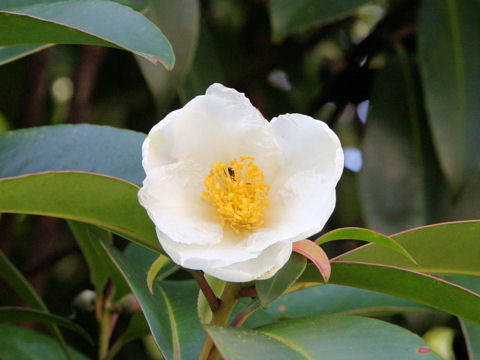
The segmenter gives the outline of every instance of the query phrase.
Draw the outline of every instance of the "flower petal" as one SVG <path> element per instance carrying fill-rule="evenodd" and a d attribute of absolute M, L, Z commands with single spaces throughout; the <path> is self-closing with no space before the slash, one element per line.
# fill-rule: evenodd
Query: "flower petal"
<path fill-rule="evenodd" d="M 140 204 L 146 208 L 151 219 L 158 228 L 174 241 L 185 244 L 201 244 L 206 245 L 221 242 L 223 238 L 223 230 L 221 225 L 214 220 L 215 209 L 200 200 L 203 188 L 203 179 L 206 175 L 204 169 L 193 161 L 184 161 L 157 168 L 151 169 L 138 194 Z"/>
<path fill-rule="evenodd" d="M 244 244 L 235 240 L 233 237 L 225 237 L 222 242 L 212 245 L 184 244 L 174 241 L 164 234 L 157 227 L 157 235 L 164 250 L 171 258 L 174 262 L 184 267 L 192 269 L 203 269 L 207 267 L 222 267 L 230 265 L 234 263 L 241 262 L 257 257 L 258 253 L 246 251 Z"/>
<path fill-rule="evenodd" d="M 266 279 L 274 275 L 288 260 L 292 251 L 292 244 L 289 242 L 277 242 L 263 251 L 259 256 L 246 261 L 234 263 L 228 266 L 213 268 L 208 268 L 202 269 L 205 273 L 225 281 L 240 282 L 246 282 L 258 279 Z"/>
<path fill-rule="evenodd" d="M 310 170 L 294 174 L 277 192 L 276 196 L 272 198 L 268 213 L 266 216 L 264 226 L 250 235 L 246 240 L 247 248 L 248 251 L 256 252 L 261 251 L 277 241 L 288 241 L 293 242 L 304 239 L 320 231 L 324 226 L 334 209 L 336 200 L 335 191 L 335 184 L 322 184 L 320 180 L 324 177 L 313 170 Z"/>
<path fill-rule="evenodd" d="M 181 110 L 177 110 L 170 113 L 161 121 L 154 126 L 149 133 L 142 146 L 142 164 L 144 169 L 147 174 L 151 169 L 160 167 L 177 161 L 172 156 L 171 152 L 172 152 L 174 138 L 173 135 L 174 122 L 181 112 Z"/>
<path fill-rule="evenodd" d="M 272 119 L 270 126 L 281 149 L 284 160 L 282 170 L 282 174 L 279 175 L 275 185 L 281 184 L 292 175 L 298 172 L 302 172 L 308 170 L 315 170 L 321 177 L 321 183 L 325 183 L 336 184 L 342 174 L 344 163 L 344 157 L 340 142 L 335 133 L 323 122 L 302 114 L 285 114 Z"/>
<path fill-rule="evenodd" d="M 174 143 L 172 155 L 178 159 L 192 159 L 210 170 L 215 161 L 228 162 L 241 156 L 254 156 L 256 163 L 264 172 L 267 179 L 272 177 L 276 169 L 280 155 L 278 144 L 270 130 L 268 123 L 256 108 L 252 106 L 248 99 L 242 94 L 218 84 L 214 84 L 207 90 L 206 95 L 198 96 L 185 105 L 176 118 L 174 126 Z"/>

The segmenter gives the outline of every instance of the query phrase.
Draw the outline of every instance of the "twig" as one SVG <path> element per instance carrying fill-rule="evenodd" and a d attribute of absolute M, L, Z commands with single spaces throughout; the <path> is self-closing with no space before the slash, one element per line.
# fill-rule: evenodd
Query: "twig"
<path fill-rule="evenodd" d="M 220 309 L 221 301 L 217 297 L 211 288 L 201 271 L 191 271 L 192 276 L 195 278 L 209 305 L 212 312 L 214 313 Z"/>

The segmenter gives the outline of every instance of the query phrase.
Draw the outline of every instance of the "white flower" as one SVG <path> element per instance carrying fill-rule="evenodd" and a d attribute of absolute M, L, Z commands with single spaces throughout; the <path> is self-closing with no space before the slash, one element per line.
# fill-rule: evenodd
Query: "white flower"
<path fill-rule="evenodd" d="M 335 203 L 335 187 L 342 173 L 344 158 L 339 140 L 325 123 L 301 114 L 284 114 L 268 122 L 243 94 L 219 84 L 212 84 L 204 95 L 195 97 L 181 109 L 172 112 L 153 127 L 143 145 L 143 166 L 147 175 L 138 196 L 155 225 L 160 243 L 172 260 L 183 267 L 202 270 L 208 274 L 227 281 L 242 282 L 271 277 L 287 262 L 292 251 L 292 243 L 306 238 L 321 230 L 334 209 Z"/>

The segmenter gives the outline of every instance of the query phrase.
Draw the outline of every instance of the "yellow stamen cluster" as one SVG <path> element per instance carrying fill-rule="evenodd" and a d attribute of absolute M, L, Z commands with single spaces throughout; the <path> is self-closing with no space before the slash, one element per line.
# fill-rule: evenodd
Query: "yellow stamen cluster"
<path fill-rule="evenodd" d="M 210 202 L 217 210 L 219 215 L 214 218 L 221 222 L 222 226 L 228 225 L 238 234 L 245 230 L 250 230 L 259 228 L 264 223 L 263 218 L 264 211 L 269 205 L 268 197 L 269 185 L 264 184 L 264 175 L 261 169 L 253 163 L 254 157 L 241 156 L 240 160 L 234 159 L 229 164 L 220 162 L 216 162 L 213 166 L 208 177 L 205 180 L 205 185 L 206 191 L 203 192 L 201 200 Z"/>

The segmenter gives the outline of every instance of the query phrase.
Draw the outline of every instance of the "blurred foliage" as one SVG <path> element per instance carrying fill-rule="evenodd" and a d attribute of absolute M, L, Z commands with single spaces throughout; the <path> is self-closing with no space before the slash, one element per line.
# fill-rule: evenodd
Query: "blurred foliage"
<path fill-rule="evenodd" d="M 355 0 L 322 1 L 306 0 L 200 0 L 165 1 L 159 0 L 117 0 L 120 4 L 140 10 L 157 25 L 171 42 L 177 63 L 171 73 L 119 49 L 81 45 L 57 45 L 53 47 L 0 48 L 0 134 L 10 130 L 45 125 L 85 122 L 146 132 L 167 113 L 178 108 L 195 96 L 202 94 L 211 83 L 219 81 L 244 93 L 267 119 L 282 113 L 304 113 L 326 121 L 340 137 L 344 148 L 349 148 L 343 176 L 338 186 L 336 209 L 325 230 L 349 226 L 364 226 L 390 235 L 414 227 L 438 222 L 480 218 L 480 24 L 478 18 L 480 3 L 476 0 Z M 93 335 L 97 332 L 96 314 L 79 311 L 72 304 L 76 294 L 95 285 L 98 296 L 108 289 L 107 272 L 123 295 L 129 290 L 111 263 L 97 269 L 91 278 L 82 254 L 92 234 L 72 223 L 78 246 L 66 224 L 55 219 L 3 214 L 0 219 L 0 248 L 22 272 L 45 302 L 57 314 L 73 317 Z M 440 319 L 450 329 L 441 336 L 432 329 L 427 336 L 441 348 L 445 359 L 451 359 L 452 327 L 456 329 L 455 351 L 458 359 L 465 358 L 467 352 L 460 326 L 450 318 Z M 152 348 L 152 341 L 133 338 L 115 358 L 159 358 Z M 75 335 L 66 333 L 66 341 L 92 358 L 96 352 Z M 0 282 L 0 305 L 18 305 L 22 302 Z M 415 324 L 401 317 L 390 319 L 419 333 L 429 326 L 430 319 Z M 326 250 L 333 256 L 357 244 L 350 242 L 328 244 Z M 128 326 L 130 317 L 121 315 L 114 335 L 116 339 Z M 470 339 L 478 338 L 478 325 L 468 322 L 463 327 Z M 15 331 L 28 338 L 31 331 L 2 325 L 2 331 Z M 139 320 L 139 336 L 145 334 L 145 321 Z M 0 36 L 7 33 L 0 13 Z M 0 11 L 12 5 L 10 1 L 0 1 Z M 125 241 L 115 236 L 113 242 L 124 248 Z M 187 279 L 185 272 L 177 272 L 173 278 Z M 478 345 L 469 344 L 469 351 L 479 353 Z M 99 246 L 93 250 L 105 258 L 104 249 Z M 49 342 L 53 355 L 61 350 Z M 48 146 L 55 146 L 55 140 L 49 139 Z"/>

